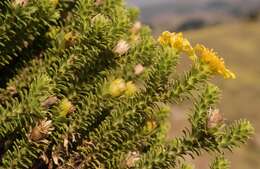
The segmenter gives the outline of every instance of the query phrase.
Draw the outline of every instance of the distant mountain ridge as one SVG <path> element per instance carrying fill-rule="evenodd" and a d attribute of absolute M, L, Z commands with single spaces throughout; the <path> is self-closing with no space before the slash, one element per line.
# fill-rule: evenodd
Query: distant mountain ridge
<path fill-rule="evenodd" d="M 127 0 L 128 4 L 138 6 L 141 8 L 141 20 L 146 23 L 153 27 L 155 32 L 161 28 L 166 28 L 172 30 L 177 30 L 185 24 L 194 23 L 193 20 L 198 21 L 195 23 L 204 23 L 201 25 L 210 25 L 220 23 L 232 22 L 232 21 L 240 19 L 247 15 L 252 11 L 260 11 L 260 0 L 198 0 Z"/>
<path fill-rule="evenodd" d="M 214 2 L 223 2 L 234 3 L 247 5 L 250 4 L 259 3 L 259 0 L 127 0 L 127 3 L 131 5 L 135 5 L 141 7 L 147 7 L 155 5 L 168 4 L 186 4 L 190 3 L 195 4 L 193 3 L 200 4 Z"/>
<path fill-rule="evenodd" d="M 232 12 L 237 10 L 238 11 L 245 12 L 251 10 L 255 10 L 260 8 L 260 0 L 246 0 L 248 1 L 242 0 L 194 0 L 162 0 L 151 3 L 147 3 L 147 1 L 145 0 L 139 0 L 134 4 L 139 5 L 140 5 L 142 17 L 145 19 L 149 19 L 149 18 L 159 14 L 160 13 L 188 13 L 201 10 L 207 11 L 214 10 L 225 11 Z M 133 1 L 132 3 L 135 1 L 131 0 L 129 1 Z"/>

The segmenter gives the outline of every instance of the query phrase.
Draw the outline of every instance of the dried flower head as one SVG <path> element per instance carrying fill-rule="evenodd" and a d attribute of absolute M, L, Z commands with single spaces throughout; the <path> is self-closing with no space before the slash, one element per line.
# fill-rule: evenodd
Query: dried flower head
<path fill-rule="evenodd" d="M 216 74 L 222 75 L 223 77 L 227 79 L 228 78 L 234 79 L 236 78 L 235 74 L 225 67 L 225 64 L 223 58 L 219 57 L 213 50 L 211 50 L 200 44 L 198 44 L 197 46 L 196 44 L 195 50 L 198 57 L 199 55 L 199 57 L 201 61 L 209 66 L 211 71 Z"/>
<path fill-rule="evenodd" d="M 219 110 L 217 109 L 213 109 L 215 110 L 210 110 L 208 119 L 207 123 L 207 127 L 210 128 L 214 128 L 216 127 L 223 122 L 223 117 Z"/>
<path fill-rule="evenodd" d="M 127 154 L 124 162 L 125 162 L 125 166 L 128 168 L 130 168 L 134 167 L 137 161 L 140 160 L 140 153 L 137 151 L 133 151 L 131 152 L 130 152 Z"/>
<path fill-rule="evenodd" d="M 52 121 L 50 120 L 45 119 L 43 120 L 42 120 L 38 122 L 37 123 L 35 127 L 31 130 L 29 137 L 30 140 L 37 142 L 42 140 L 46 138 L 54 129 L 52 125 Z"/>
<path fill-rule="evenodd" d="M 136 34 L 139 33 L 139 32 L 142 27 L 142 25 L 140 21 L 136 21 L 138 22 L 135 22 L 133 26 L 130 30 L 130 31 L 132 34 Z"/>
<path fill-rule="evenodd" d="M 41 103 L 41 106 L 46 109 L 50 108 L 50 107 L 58 102 L 58 98 L 55 96 L 51 96 L 49 97 Z"/>
<path fill-rule="evenodd" d="M 126 53 L 127 53 L 130 48 L 130 45 L 124 40 L 120 40 L 114 48 L 114 50 L 113 48 L 114 53 L 121 55 L 125 54 Z"/>
<path fill-rule="evenodd" d="M 108 91 L 111 96 L 116 97 L 120 96 L 126 89 L 126 85 L 124 80 L 122 79 L 116 79 L 112 81 L 109 86 Z"/>
<path fill-rule="evenodd" d="M 137 64 L 134 69 L 134 73 L 135 75 L 139 75 L 143 73 L 145 68 L 144 68 L 142 64 Z"/>

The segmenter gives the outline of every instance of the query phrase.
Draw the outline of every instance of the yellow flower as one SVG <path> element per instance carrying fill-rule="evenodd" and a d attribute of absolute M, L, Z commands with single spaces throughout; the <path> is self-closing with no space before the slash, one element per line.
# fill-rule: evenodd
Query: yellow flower
<path fill-rule="evenodd" d="M 236 78 L 235 74 L 225 67 L 225 64 L 223 58 L 221 58 L 212 50 L 211 50 L 200 44 L 197 44 L 195 48 L 195 51 L 198 56 L 199 56 L 201 61 L 209 65 L 210 68 L 213 73 L 221 75 L 225 78 L 227 79 L 228 78 L 234 79 Z"/>
<path fill-rule="evenodd" d="M 181 51 L 183 47 L 183 39 L 184 41 L 183 34 L 181 33 L 176 33 L 178 34 L 173 33 L 172 36 L 171 40 L 170 43 L 171 41 L 171 46 Z"/>
<path fill-rule="evenodd" d="M 188 40 L 184 38 L 182 33 L 171 33 L 167 31 L 165 32 L 163 32 L 161 36 L 158 39 L 159 43 L 163 45 L 168 45 L 176 49 L 180 52 L 186 53 L 191 59 L 191 60 L 195 60 L 196 58 L 194 50 L 191 45 L 189 41 Z"/>
<path fill-rule="evenodd" d="M 128 83 L 127 81 L 125 93 L 127 96 L 131 96 L 135 94 L 138 90 L 135 84 L 131 81 L 129 81 Z"/>
<path fill-rule="evenodd" d="M 183 42 L 182 49 L 185 53 L 187 53 L 188 56 L 195 56 L 195 53 L 193 48 L 190 43 L 187 39 L 183 39 L 183 40 L 182 44 Z"/>
<path fill-rule="evenodd" d="M 118 97 L 119 96 L 126 90 L 126 85 L 124 80 L 122 79 L 116 79 L 112 81 L 109 86 L 108 90 L 110 95 L 114 97 Z"/>
<path fill-rule="evenodd" d="M 172 35 L 173 34 L 167 31 L 163 32 L 162 34 L 158 39 L 159 43 L 163 45 L 170 45 L 171 43 Z"/>

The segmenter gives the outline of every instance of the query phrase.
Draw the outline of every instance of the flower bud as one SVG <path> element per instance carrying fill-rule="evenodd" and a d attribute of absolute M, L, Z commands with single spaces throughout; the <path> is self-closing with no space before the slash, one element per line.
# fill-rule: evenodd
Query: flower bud
<path fill-rule="evenodd" d="M 117 97 L 121 95 L 126 89 L 126 85 L 124 80 L 122 79 L 115 79 L 117 80 L 113 80 L 110 84 L 109 87 L 108 91 L 109 89 L 109 94 L 114 97 Z"/>
<path fill-rule="evenodd" d="M 156 128 L 157 125 L 155 120 L 150 120 L 146 122 L 146 126 L 145 126 L 148 131 L 149 132 Z"/>
<path fill-rule="evenodd" d="M 63 116 L 64 117 L 68 115 L 69 114 L 73 113 L 76 109 L 74 105 L 66 98 L 65 98 L 60 102 L 59 106 L 60 112 L 59 111 L 60 116 Z"/>

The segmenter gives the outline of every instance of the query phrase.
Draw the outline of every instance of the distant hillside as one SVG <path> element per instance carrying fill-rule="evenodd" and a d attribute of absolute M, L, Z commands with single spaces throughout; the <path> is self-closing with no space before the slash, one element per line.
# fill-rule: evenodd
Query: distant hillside
<path fill-rule="evenodd" d="M 146 23 L 150 25 L 156 33 L 164 29 L 173 30 L 177 30 L 181 27 L 185 28 L 185 24 L 187 25 L 194 20 L 204 23 L 200 26 L 208 25 L 212 25 L 220 23 L 225 23 L 245 18 L 252 11 L 260 11 L 260 0 L 204 0 L 148 0 L 128 0 L 129 4 L 139 6 L 141 9 L 141 20 Z"/>

